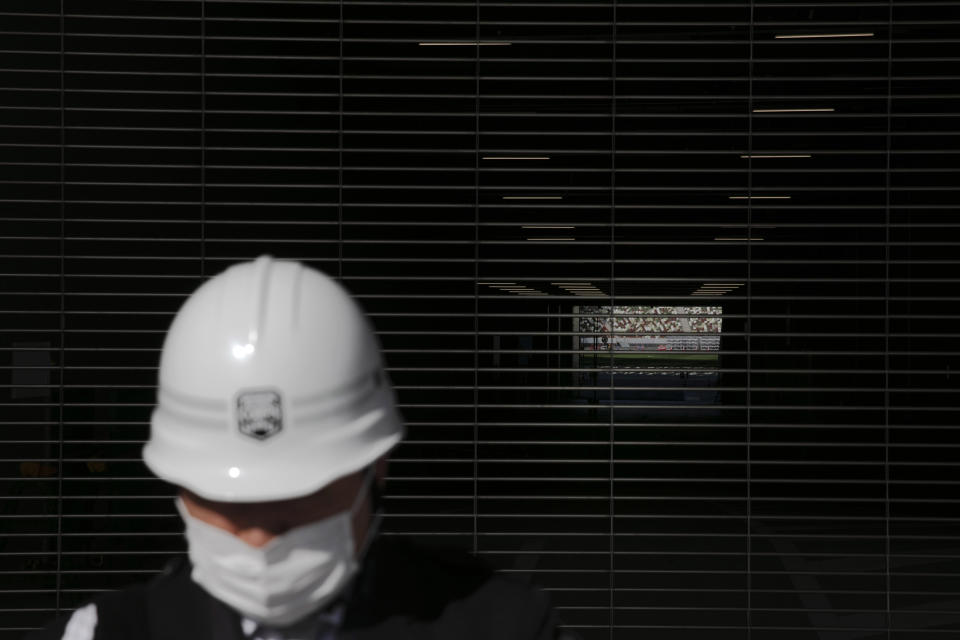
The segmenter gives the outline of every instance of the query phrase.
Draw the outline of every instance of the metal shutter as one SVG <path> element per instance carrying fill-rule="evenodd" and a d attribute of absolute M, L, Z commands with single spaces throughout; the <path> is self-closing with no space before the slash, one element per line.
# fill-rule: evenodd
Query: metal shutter
<path fill-rule="evenodd" d="M 488 2 L 157 0 L 5 0 L 0 7 L 0 206 L 3 212 L 0 371 L 0 639 L 14 638 L 103 591 L 146 579 L 184 547 L 169 488 L 150 476 L 139 460 L 154 396 L 159 348 L 173 314 L 191 290 L 232 263 L 264 253 L 305 261 L 337 277 L 357 296 L 377 327 L 410 434 L 393 455 L 384 530 L 472 551 L 550 591 L 564 624 L 587 640 L 903 640 L 958 633 L 958 344 L 959 1 L 709 2 Z"/>

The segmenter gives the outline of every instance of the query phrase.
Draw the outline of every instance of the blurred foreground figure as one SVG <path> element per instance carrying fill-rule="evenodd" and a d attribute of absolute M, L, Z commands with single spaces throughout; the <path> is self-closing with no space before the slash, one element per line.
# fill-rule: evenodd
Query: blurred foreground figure
<path fill-rule="evenodd" d="M 236 264 L 199 287 L 180 308 L 165 339 L 160 362 L 158 399 L 142 458 L 154 474 L 178 487 L 177 508 L 184 521 L 190 560 L 176 561 L 151 582 L 100 595 L 84 607 L 27 637 L 32 639 L 99 640 L 552 640 L 561 636 L 547 592 L 501 575 L 468 554 L 431 551 L 402 536 L 377 537 L 388 454 L 406 432 L 371 323 L 343 286 L 326 275 L 295 261 L 276 261 L 265 254 L 254 261 Z"/>

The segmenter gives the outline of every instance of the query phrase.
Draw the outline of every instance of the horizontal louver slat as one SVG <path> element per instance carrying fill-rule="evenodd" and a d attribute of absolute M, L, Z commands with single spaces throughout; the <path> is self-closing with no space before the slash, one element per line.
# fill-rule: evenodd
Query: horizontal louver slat
<path fill-rule="evenodd" d="M 937 638 L 957 631 L 957 366 L 957 189 L 960 1 L 945 1 L 507 3 L 211 0 L 89 1 L 17 0 L 0 7 L 0 204 L 0 337 L 0 526 L 0 638 L 13 638 L 101 592 L 147 578 L 184 549 L 170 491 L 141 465 L 163 335 L 184 298 L 208 277 L 261 253 L 308 261 L 353 291 L 375 325 L 410 434 L 391 458 L 384 535 L 406 534 L 471 551 L 549 590 L 565 625 L 585 638 Z"/>

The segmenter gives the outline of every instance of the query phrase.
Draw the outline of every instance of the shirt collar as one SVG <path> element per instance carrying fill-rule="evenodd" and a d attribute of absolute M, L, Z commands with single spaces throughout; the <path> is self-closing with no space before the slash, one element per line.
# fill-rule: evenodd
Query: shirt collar
<path fill-rule="evenodd" d="M 321 629 L 330 628 L 339 628 L 342 622 L 345 608 L 345 601 L 341 600 L 328 609 L 311 614 L 303 620 L 289 627 L 278 629 L 264 626 L 244 616 L 241 620 L 241 627 L 244 634 L 247 638 L 255 638 L 259 640 L 313 640 L 319 637 Z"/>

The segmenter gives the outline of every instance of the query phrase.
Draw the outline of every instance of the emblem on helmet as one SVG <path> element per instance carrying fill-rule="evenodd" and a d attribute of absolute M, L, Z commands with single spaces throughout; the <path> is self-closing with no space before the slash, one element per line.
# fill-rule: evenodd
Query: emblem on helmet
<path fill-rule="evenodd" d="M 237 399 L 237 415 L 239 431 L 244 434 L 258 440 L 265 440 L 279 433 L 282 429 L 282 413 L 280 396 L 276 391 L 263 390 L 240 393 Z"/>

